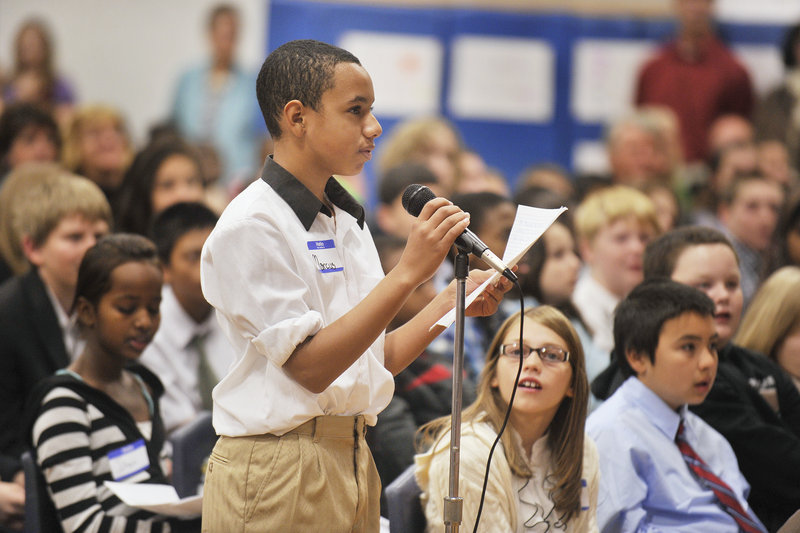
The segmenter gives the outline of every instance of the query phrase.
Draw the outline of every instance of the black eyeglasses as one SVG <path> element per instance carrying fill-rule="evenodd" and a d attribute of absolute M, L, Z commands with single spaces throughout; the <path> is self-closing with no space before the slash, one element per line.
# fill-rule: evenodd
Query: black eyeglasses
<path fill-rule="evenodd" d="M 533 348 L 527 345 L 523 344 L 521 350 L 517 343 L 501 345 L 500 350 L 500 354 L 517 360 L 521 358 L 525 359 L 530 356 L 535 351 L 543 363 L 548 363 L 553 364 L 566 362 L 569 358 L 569 352 L 557 346 L 547 345 L 541 347 Z"/>

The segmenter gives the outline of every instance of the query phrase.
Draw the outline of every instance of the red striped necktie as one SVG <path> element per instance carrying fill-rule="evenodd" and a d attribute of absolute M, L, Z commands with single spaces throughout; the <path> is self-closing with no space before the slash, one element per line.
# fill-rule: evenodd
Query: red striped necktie
<path fill-rule="evenodd" d="M 767 533 L 758 521 L 754 520 L 742 506 L 729 486 L 712 472 L 706 463 L 699 457 L 686 440 L 684 433 L 684 423 L 681 419 L 676 437 L 676 443 L 684 459 L 689 467 L 696 475 L 704 486 L 714 492 L 721 506 L 737 523 L 741 531 L 748 533 Z"/>

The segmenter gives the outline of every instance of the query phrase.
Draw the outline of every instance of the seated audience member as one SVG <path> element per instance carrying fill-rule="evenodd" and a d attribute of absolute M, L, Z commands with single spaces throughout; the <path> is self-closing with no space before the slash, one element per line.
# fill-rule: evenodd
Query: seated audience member
<path fill-rule="evenodd" d="M 470 230 L 482 240 L 497 257 L 502 257 L 516 214 L 516 206 L 511 199 L 493 193 L 485 192 L 453 195 L 452 202 L 470 215 Z M 481 328 L 481 321 L 476 317 L 465 317 L 464 330 L 464 347 L 465 369 L 470 377 L 476 380 L 483 366 L 484 355 L 494 332 Z M 430 344 L 428 350 L 434 353 L 452 359 L 455 343 L 455 325 L 451 325 Z M 434 277 L 434 282 L 441 289 L 453 279 L 453 251 Z M 491 268 L 480 259 L 470 256 L 470 268 L 486 270 Z"/>
<path fill-rule="evenodd" d="M 91 105 L 78 109 L 64 136 L 63 164 L 70 170 L 88 178 L 99 186 L 113 205 L 115 193 L 121 184 L 126 170 L 131 161 L 133 149 L 124 118 L 118 110 L 104 105 Z"/>
<path fill-rule="evenodd" d="M 552 163 L 546 163 L 531 166 L 523 170 L 517 180 L 514 195 L 515 199 L 527 189 L 535 187 L 547 190 L 568 200 L 574 199 L 576 195 L 576 191 L 571 178 L 567 170 L 559 165 Z"/>
<path fill-rule="evenodd" d="M 40 163 L 29 163 L 23 165 L 11 172 L 0 188 L 0 284 L 11 276 L 23 274 L 29 270 L 30 264 L 26 258 L 22 248 L 22 240 L 13 224 L 14 205 L 18 205 L 18 199 L 23 195 L 25 190 L 38 186 L 40 182 L 52 179 L 56 166 Z"/>
<path fill-rule="evenodd" d="M 69 82 L 57 72 L 55 66 L 53 40 L 45 22 L 35 19 L 28 19 L 19 26 L 14 42 L 14 71 L 0 98 L 8 103 L 17 102 L 31 103 L 51 113 L 61 126 L 67 126 L 72 115 L 75 99 L 74 92 Z"/>
<path fill-rule="evenodd" d="M 781 187 L 759 175 L 749 175 L 736 178 L 726 192 L 718 209 L 719 217 L 738 255 L 742 278 L 741 282 L 745 305 L 750 301 L 764 276 L 772 250 L 773 238 L 784 199 L 784 194 Z"/>
<path fill-rule="evenodd" d="M 572 300 L 593 333 L 593 341 L 597 348 L 609 353 L 613 347 L 613 312 L 616 305 L 635 286 L 642 281 L 642 257 L 647 243 L 659 233 L 659 224 L 653 203 L 646 195 L 634 189 L 623 186 L 613 186 L 590 193 L 578 207 L 575 216 L 575 224 L 580 253 L 587 267 L 579 278 Z"/>
<path fill-rule="evenodd" d="M 24 436 L 20 416 L 26 399 L 37 382 L 70 363 L 82 348 L 74 323 L 75 318 L 72 307 L 79 264 L 86 250 L 93 245 L 98 237 L 108 232 L 111 218 L 110 209 L 101 191 L 91 181 L 69 174 L 55 164 L 38 164 L 35 170 L 43 174 L 32 186 L 21 192 L 12 207 L 12 222 L 23 241 L 24 254 L 33 267 L 25 274 L 9 279 L 0 286 L 0 405 L 0 476 L 5 483 L 21 476 L 20 454 L 24 451 Z"/>
<path fill-rule="evenodd" d="M 715 306 L 714 320 L 719 338 L 717 377 L 704 403 L 691 407 L 693 411 L 725 437 L 735 451 L 740 468 L 751 486 L 749 501 L 756 513 L 771 531 L 777 530 L 800 505 L 800 486 L 796 483 L 800 476 L 800 396 L 787 375 L 775 364 L 763 356 L 730 342 L 738 328 L 742 311 L 742 295 L 737 257 L 732 245 L 722 233 L 714 229 L 694 226 L 682 228 L 667 233 L 649 245 L 645 254 L 644 271 L 646 279 L 666 278 L 698 288 L 711 298 Z M 615 387 L 598 379 L 592 386 L 594 394 L 605 399 Z"/>
<path fill-rule="evenodd" d="M 758 167 L 758 171 L 768 179 L 777 183 L 786 189 L 790 190 L 796 187 L 800 181 L 797 168 L 792 163 L 787 146 L 783 142 L 776 140 L 764 140 L 757 143 Z"/>
<path fill-rule="evenodd" d="M 407 187 L 413 184 L 427 185 L 438 197 L 444 193 L 438 185 L 438 180 L 431 170 L 419 163 L 404 163 L 390 169 L 383 174 L 378 184 L 378 203 L 375 210 L 375 223 L 372 232 L 395 236 L 404 239 L 408 237 L 415 219 L 402 205 L 402 197 Z"/>
<path fill-rule="evenodd" d="M 800 189 L 796 189 L 790 196 L 784 206 L 776 229 L 774 241 L 776 248 L 775 252 L 770 261 L 770 266 L 769 270 L 773 271 L 780 267 L 789 265 L 800 266 Z"/>
<path fill-rule="evenodd" d="M 459 180 L 458 158 L 463 148 L 461 137 L 455 126 L 443 117 L 423 117 L 409 119 L 395 126 L 381 143 L 377 161 L 379 172 L 384 175 L 390 169 L 405 163 L 419 163 L 425 165 L 435 174 L 442 189 L 443 196 L 448 197 L 455 191 Z"/>
<path fill-rule="evenodd" d="M 498 194 L 502 196 L 510 197 L 511 193 L 507 182 L 503 175 L 496 169 L 488 167 L 481 155 L 475 151 L 468 149 L 464 149 L 458 156 L 457 161 L 458 173 L 460 177 L 457 187 L 454 193 L 462 194 L 484 192 L 490 192 Z"/>
<path fill-rule="evenodd" d="M 164 285 L 161 303 L 161 325 L 152 342 L 142 354 L 141 362 L 159 377 L 165 388 L 161 403 L 165 428 L 168 433 L 193 420 L 200 411 L 212 409 L 211 391 L 234 359 L 234 352 L 202 292 L 200 281 L 200 254 L 204 243 L 217 221 L 217 217 L 210 209 L 199 203 L 178 203 L 165 210 L 154 220 L 152 238 L 156 245 L 164 274 Z"/>
<path fill-rule="evenodd" d="M 766 531 L 747 503 L 748 484 L 737 465 L 737 458 L 725 438 L 687 408 L 702 403 L 712 386 L 717 370 L 717 334 L 714 322 L 714 303 L 698 289 L 667 280 L 647 281 L 633 289 L 619 305 L 615 314 L 614 333 L 618 364 L 627 378 L 620 388 L 590 415 L 587 422 L 587 433 L 596 441 L 600 460 L 600 495 L 598 503 L 598 521 L 601 531 L 617 533 L 647 531 L 694 532 L 702 531 L 759 532 Z"/>
<path fill-rule="evenodd" d="M 61 138 L 57 125 L 51 116 L 35 106 L 28 104 L 19 104 L 7 107 L 0 115 L 0 183 L 2 183 L 9 172 L 21 164 L 29 162 L 53 162 L 58 161 L 61 148 Z"/>
<path fill-rule="evenodd" d="M 486 462 L 513 395 L 513 404 L 507 426 L 493 457 L 478 531 L 554 531 L 597 532 L 596 507 L 598 492 L 597 452 L 592 440 L 584 435 L 588 389 L 580 340 L 568 319 L 552 306 L 542 306 L 526 310 L 522 327 L 519 313 L 509 318 L 498 331 L 489 348 L 478 388 L 478 399 L 463 411 L 460 448 L 461 457 L 459 493 L 463 500 L 462 526 L 466 532 L 473 530 L 481 497 Z M 450 418 L 441 418 L 423 428 L 428 450 L 416 457 L 416 476 L 423 493 L 422 499 L 429 531 L 444 531 L 442 504 L 448 493 Z"/>
<path fill-rule="evenodd" d="M 394 377 L 395 392 L 388 406 L 379 414 L 376 425 L 367 431 L 367 439 L 377 467 L 382 487 L 386 486 L 413 463 L 416 440 L 415 435 L 420 426 L 437 418 L 450 414 L 452 401 L 452 354 L 446 357 L 434 354 L 426 350 L 407 367 Z M 388 327 L 387 332 L 396 329 L 411 319 L 432 300 L 436 293 L 433 281 L 429 280 L 414 290 Z M 375 242 L 384 272 L 388 273 L 399 261 L 406 244 L 406 240 L 390 235 L 375 236 Z M 465 405 L 475 400 L 475 384 L 464 375 L 462 397 Z M 385 502 L 382 495 L 382 508 L 385 512 Z"/>
<path fill-rule="evenodd" d="M 796 23 L 787 29 L 781 45 L 781 54 L 785 69 L 785 77 L 778 86 L 771 89 L 759 102 L 754 117 L 754 122 L 758 141 L 771 140 L 781 141 L 790 153 L 790 166 L 800 168 L 800 124 L 796 119 L 800 110 L 800 23 Z"/>
<path fill-rule="evenodd" d="M 220 185 L 232 195 L 236 194 L 252 181 L 258 166 L 264 159 L 257 160 L 259 142 L 265 133 L 258 117 L 259 113 L 253 93 L 255 82 L 253 74 L 245 70 L 237 61 L 237 47 L 241 17 L 238 8 L 232 3 L 220 3 L 213 6 L 208 12 L 206 26 L 209 54 L 200 64 L 191 67 L 182 73 L 176 85 L 173 98 L 171 117 L 185 138 L 195 143 L 210 143 L 220 155 L 221 171 Z"/>
<path fill-rule="evenodd" d="M 654 206 L 659 224 L 659 228 L 660 232 L 670 231 L 680 224 L 681 220 L 681 211 L 679 199 L 672 187 L 663 182 L 652 182 L 640 188 L 651 200 Z"/>
<path fill-rule="evenodd" d="M 179 202 L 196 202 L 203 201 L 205 193 L 201 167 L 196 153 L 189 145 L 178 139 L 172 138 L 151 143 L 137 154 L 125 174 L 123 181 L 116 194 L 116 202 L 114 210 L 117 231 L 147 235 L 152 223 L 152 218 L 168 207 Z"/>
<path fill-rule="evenodd" d="M 579 311 L 572 302 L 572 298 L 581 268 L 581 261 L 577 253 L 575 241 L 566 219 L 562 216 L 561 221 L 556 221 L 531 248 L 519 265 L 518 275 L 527 306 L 547 304 L 555 307 L 567 316 L 579 336 L 585 356 L 586 371 L 590 383 L 609 363 L 609 353 L 595 347 L 590 331 L 587 327 Z M 517 304 L 512 294 L 506 296 L 495 314 L 502 316 L 503 312 Z M 594 398 L 590 398 L 590 410 L 594 407 Z"/>
<path fill-rule="evenodd" d="M 609 161 L 611 184 L 639 187 L 655 181 L 666 181 L 668 178 L 662 165 L 658 150 L 658 139 L 654 127 L 644 114 L 638 111 L 613 123 L 606 135 L 606 146 Z"/>
<path fill-rule="evenodd" d="M 800 389 L 800 297 L 800 266 L 786 266 L 776 271 L 761 285 L 742 320 L 742 324 L 734 339 L 736 343 L 743 347 L 765 355 L 777 363 L 792 379 L 795 385 Z"/>
<path fill-rule="evenodd" d="M 74 304 L 81 330 L 86 340 L 86 347 L 69 366 L 42 381 L 33 392 L 28 417 L 28 437 L 64 533 L 84 531 L 119 531 L 166 532 L 171 530 L 164 517 L 126 505 L 105 485 L 104 480 L 131 483 L 167 483 L 163 461 L 165 434 L 159 412 L 159 401 L 163 388 L 157 377 L 135 362 L 158 330 L 162 275 L 154 245 L 142 236 L 118 234 L 103 238 L 87 252 L 80 266 Z"/>

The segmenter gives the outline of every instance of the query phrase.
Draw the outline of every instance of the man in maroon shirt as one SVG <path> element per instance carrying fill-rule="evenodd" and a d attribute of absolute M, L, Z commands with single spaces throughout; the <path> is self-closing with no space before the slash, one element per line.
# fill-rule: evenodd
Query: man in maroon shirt
<path fill-rule="evenodd" d="M 671 108 L 679 118 L 684 151 L 687 161 L 704 160 L 708 154 L 707 136 L 710 124 L 720 115 L 733 113 L 749 117 L 753 109 L 754 95 L 750 77 L 746 71 L 714 33 L 712 17 L 713 0 L 674 0 L 677 19 L 677 35 L 675 39 L 660 49 L 644 66 L 640 72 L 636 90 L 636 105 L 660 104 Z"/>

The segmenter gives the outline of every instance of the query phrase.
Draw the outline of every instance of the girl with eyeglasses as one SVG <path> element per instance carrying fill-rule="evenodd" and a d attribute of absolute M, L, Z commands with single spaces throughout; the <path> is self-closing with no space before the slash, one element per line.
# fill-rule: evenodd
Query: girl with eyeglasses
<path fill-rule="evenodd" d="M 479 531 L 549 531 L 597 532 L 596 511 L 598 483 L 598 457 L 594 443 L 583 434 L 589 393 L 582 347 L 575 330 L 565 315 L 553 307 L 545 306 L 526 309 L 521 345 L 520 340 L 520 312 L 503 322 L 489 347 L 478 387 L 478 399 L 463 412 L 461 433 L 459 494 L 463 499 L 462 529 L 472 532 L 480 503 L 486 462 L 492 445 L 502 424 L 512 391 L 516 390 L 508 425 L 492 460 Z M 428 450 L 416 457 L 416 478 L 423 491 L 422 500 L 429 532 L 443 531 L 443 497 L 448 496 L 450 417 L 435 420 L 422 428 L 422 444 Z M 521 359 L 522 371 L 516 380 Z"/>

